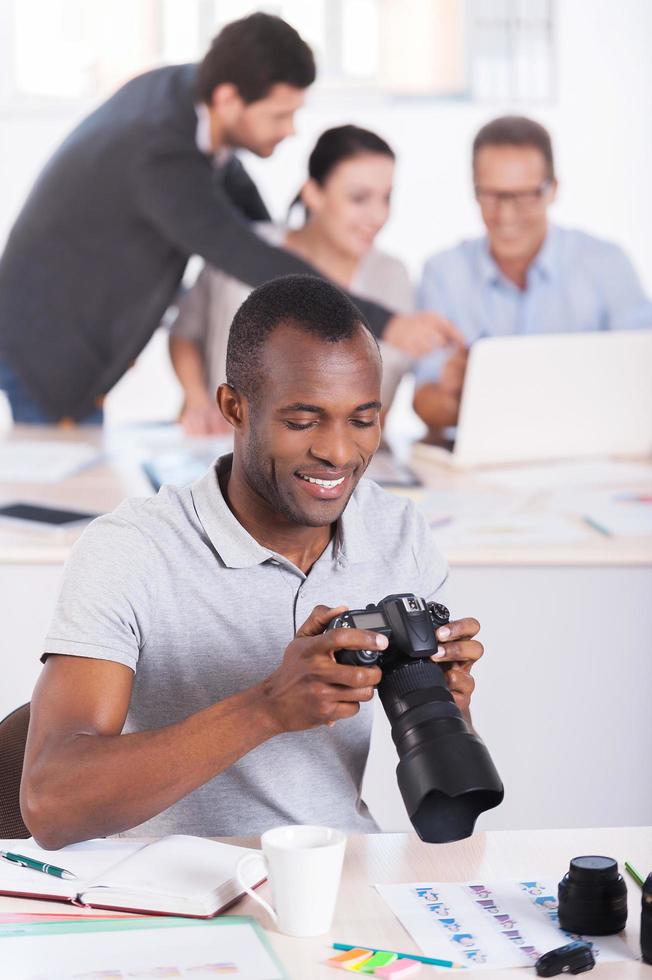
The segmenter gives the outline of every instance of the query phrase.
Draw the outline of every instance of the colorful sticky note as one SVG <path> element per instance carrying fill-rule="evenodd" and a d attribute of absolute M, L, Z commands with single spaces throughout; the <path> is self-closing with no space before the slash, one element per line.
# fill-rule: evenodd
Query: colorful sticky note
<path fill-rule="evenodd" d="M 379 968 L 390 964 L 397 960 L 397 954 L 389 951 L 378 951 L 373 954 L 371 958 L 358 965 L 355 970 L 363 974 L 372 974 L 379 975 L 375 972 Z"/>
<path fill-rule="evenodd" d="M 400 958 L 389 964 L 378 968 L 375 972 L 373 976 L 383 978 L 386 980 L 403 980 L 417 974 L 421 968 L 421 964 L 417 961 L 406 958 Z"/>
<path fill-rule="evenodd" d="M 326 961 L 329 966 L 342 969 L 349 970 L 371 958 L 374 954 L 374 950 L 359 948 L 353 948 L 330 958 Z"/>

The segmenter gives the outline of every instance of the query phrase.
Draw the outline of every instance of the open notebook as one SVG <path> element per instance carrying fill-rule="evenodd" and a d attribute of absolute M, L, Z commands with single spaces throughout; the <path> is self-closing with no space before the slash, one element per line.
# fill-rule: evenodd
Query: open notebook
<path fill-rule="evenodd" d="M 124 911 L 178 915 L 206 918 L 216 915 L 242 896 L 243 890 L 234 875 L 238 860 L 251 849 L 191 836 L 172 835 L 146 844 L 123 839 L 97 840 L 69 846 L 56 851 L 45 851 L 32 840 L 0 840 L 0 849 L 37 859 L 64 869 L 78 877 L 66 880 L 0 860 L 0 894 L 65 901 L 87 906 Z M 252 888 L 265 879 L 263 860 L 245 865 L 245 879 Z"/>

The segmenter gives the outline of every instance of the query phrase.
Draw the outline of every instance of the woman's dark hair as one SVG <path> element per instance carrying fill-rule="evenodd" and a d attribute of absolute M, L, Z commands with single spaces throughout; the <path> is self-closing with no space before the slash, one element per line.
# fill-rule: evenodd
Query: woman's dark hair
<path fill-rule="evenodd" d="M 395 159 L 395 154 L 387 142 L 376 134 L 368 130 L 350 124 L 329 129 L 323 132 L 318 139 L 310 155 L 308 162 L 308 176 L 322 186 L 336 166 L 345 160 L 366 154 L 379 154 Z M 291 208 L 301 201 L 301 190 L 291 204 Z"/>
<path fill-rule="evenodd" d="M 303 90 L 314 82 L 316 74 L 314 58 L 310 48 L 294 28 L 278 17 L 259 12 L 226 25 L 214 39 L 209 50 L 198 67 L 197 92 L 200 101 L 210 104 L 214 88 L 226 82 L 235 85 L 242 99 L 248 104 L 264 98 L 275 84 L 283 83 Z"/>

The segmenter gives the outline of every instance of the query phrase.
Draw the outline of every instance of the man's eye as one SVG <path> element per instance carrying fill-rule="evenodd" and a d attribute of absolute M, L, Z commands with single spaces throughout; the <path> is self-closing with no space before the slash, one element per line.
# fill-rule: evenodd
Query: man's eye
<path fill-rule="evenodd" d="M 289 428 L 293 430 L 305 430 L 311 427 L 316 424 L 315 421 L 310 421 L 303 423 L 294 422 L 289 420 L 285 420 L 285 425 Z"/>
<path fill-rule="evenodd" d="M 374 419 L 369 421 L 358 419 L 351 419 L 352 423 L 358 427 L 364 428 L 371 427 L 375 425 L 378 419 Z"/>

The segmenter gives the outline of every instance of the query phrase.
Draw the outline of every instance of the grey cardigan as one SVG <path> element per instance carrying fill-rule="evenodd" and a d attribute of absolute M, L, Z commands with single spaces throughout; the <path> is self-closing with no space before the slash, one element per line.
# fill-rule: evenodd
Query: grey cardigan
<path fill-rule="evenodd" d="M 89 116 L 66 139 L 41 172 L 11 232 L 0 265 L 0 350 L 41 406 L 55 417 L 81 418 L 93 410 L 97 399 L 112 387 L 149 340 L 176 295 L 188 258 L 194 254 L 253 287 L 280 275 L 316 270 L 287 252 L 266 244 L 249 228 L 247 220 L 263 220 L 270 217 L 256 189 L 236 157 L 221 173 L 196 146 L 195 64 L 156 69 L 131 80 Z M 392 313 L 373 302 L 356 300 L 378 336 Z"/>

